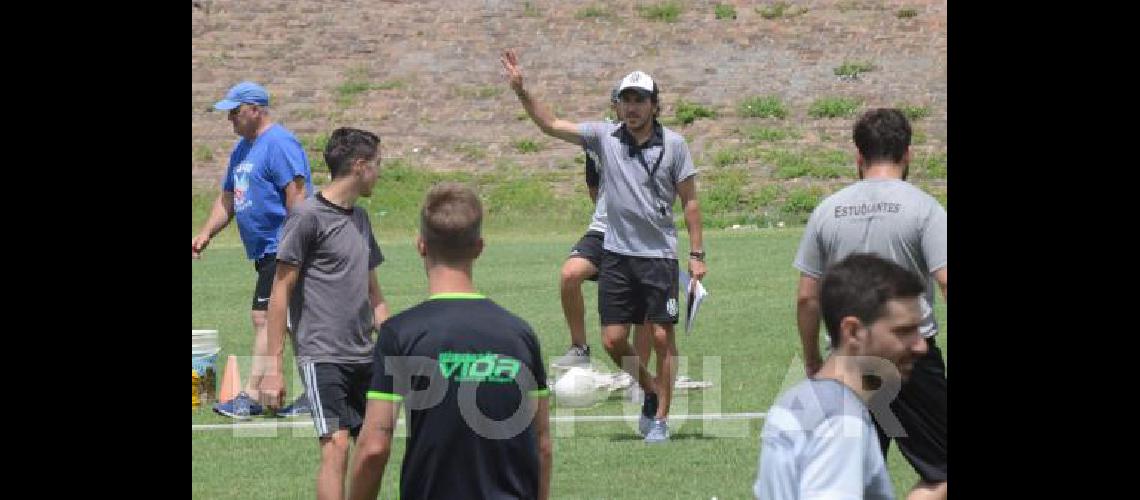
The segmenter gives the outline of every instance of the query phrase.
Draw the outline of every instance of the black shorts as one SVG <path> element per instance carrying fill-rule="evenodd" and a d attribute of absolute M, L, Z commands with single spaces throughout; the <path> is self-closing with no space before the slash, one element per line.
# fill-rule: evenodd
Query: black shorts
<path fill-rule="evenodd" d="M 310 402 L 312 417 L 319 437 L 326 437 L 341 429 L 348 429 L 352 437 L 356 437 L 360 432 L 366 407 L 366 392 L 371 381 L 372 363 L 303 363 L 299 364 L 303 384 Z"/>
<path fill-rule="evenodd" d="M 932 337 L 927 339 L 928 354 L 916 361 L 910 377 L 903 385 L 896 399 L 891 403 L 890 408 L 902 425 L 908 437 L 896 438 L 901 452 L 924 481 L 932 483 L 947 481 L 947 380 L 941 352 Z M 890 439 L 876 420 L 876 425 L 883 454 L 885 459 L 890 443 Z"/>
<path fill-rule="evenodd" d="M 590 230 L 573 246 L 568 258 L 583 258 L 589 261 L 596 268 L 600 269 L 601 258 L 604 251 L 604 232 Z M 597 273 L 585 279 L 593 281 L 597 281 L 598 277 Z"/>
<path fill-rule="evenodd" d="M 268 307 L 269 298 L 275 273 L 276 265 L 276 254 L 266 254 L 254 263 L 254 268 L 258 275 L 252 303 L 252 310 L 259 311 L 265 311 Z"/>
<path fill-rule="evenodd" d="M 604 251 L 599 268 L 598 309 L 602 325 L 621 324 L 640 324 L 647 320 L 657 324 L 676 324 L 679 318 L 678 295 L 678 263 L 676 259 L 662 258 L 633 257 Z"/>

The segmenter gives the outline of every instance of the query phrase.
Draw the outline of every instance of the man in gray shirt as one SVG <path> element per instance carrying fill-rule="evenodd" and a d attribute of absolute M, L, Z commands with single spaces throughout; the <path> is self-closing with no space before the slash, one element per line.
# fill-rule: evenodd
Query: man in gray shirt
<path fill-rule="evenodd" d="M 689 269 L 692 279 L 701 280 L 707 272 L 704 260 L 699 205 L 696 198 L 695 169 L 683 136 L 661 126 L 655 119 L 660 110 L 658 86 L 649 75 L 637 70 L 624 77 L 619 87 L 622 124 L 598 122 L 574 123 L 556 118 L 548 107 L 539 105 L 523 87 L 523 77 L 514 51 L 506 51 L 501 59 L 511 85 L 532 120 L 547 134 L 597 152 L 605 193 L 604 199 L 609 228 L 604 239 L 604 252 L 599 268 L 599 314 L 603 328 L 603 343 L 612 360 L 636 378 L 645 395 L 639 429 L 649 444 L 668 441 L 667 418 L 671 401 L 678 354 L 673 330 L 678 318 L 678 266 L 672 208 L 674 199 L 680 196 L 690 240 Z M 630 325 L 646 321 L 653 324 L 658 376 L 654 381 L 628 342 Z M 626 358 L 637 361 L 637 367 L 627 366 Z"/>
<path fill-rule="evenodd" d="M 585 324 L 585 309 L 581 287 L 584 281 L 597 281 L 599 268 L 604 250 L 604 239 L 607 226 L 605 191 L 598 168 L 599 159 L 594 151 L 583 147 L 586 156 L 585 165 L 585 177 L 591 199 L 595 204 L 595 209 L 587 231 L 572 248 L 560 271 L 560 293 L 563 310 L 571 338 L 571 345 L 565 354 L 552 362 L 553 366 L 563 368 L 578 366 L 590 366 L 590 349 L 586 339 Z M 635 326 L 635 350 L 639 359 L 648 362 L 652 339 L 652 324 L 642 323 Z M 620 85 L 620 81 L 611 89 L 610 102 L 617 119 L 621 121 L 619 91 Z"/>
<path fill-rule="evenodd" d="M 756 482 L 753 487 L 756 498 L 764 500 L 831 499 L 894 499 L 892 487 L 871 414 L 886 411 L 887 402 L 874 397 L 876 391 L 865 389 L 864 377 L 871 374 L 906 381 L 918 360 L 926 354 L 928 347 L 920 333 L 922 318 L 921 298 L 925 285 L 918 276 L 900 266 L 873 254 L 862 253 L 851 255 L 828 269 L 821 284 L 822 313 L 833 350 L 814 378 L 802 381 L 781 395 L 768 413 L 761 434 L 761 448 Z"/>
<path fill-rule="evenodd" d="M 921 303 L 923 319 L 920 332 L 930 347 L 925 357 L 920 360 L 910 381 L 903 386 L 891 409 L 901 422 L 906 436 L 888 436 L 877 418 L 876 422 L 884 456 L 892 437 L 898 438 L 900 450 L 922 478 L 909 498 L 946 498 L 946 409 L 947 385 L 944 362 L 935 340 L 938 329 L 933 312 L 934 298 L 933 283 L 937 282 L 945 299 L 947 282 L 946 211 L 934 198 L 905 181 L 908 171 L 911 129 L 904 115 L 896 109 L 872 109 L 863 114 L 854 125 L 853 136 L 858 150 L 857 161 L 860 181 L 829 196 L 812 212 L 793 265 L 801 272 L 797 301 L 797 319 L 808 377 L 814 376 L 822 363 L 819 348 L 819 276 L 827 267 L 854 252 L 869 252 L 891 260 L 921 277 L 925 288 Z"/>
<path fill-rule="evenodd" d="M 366 211 L 355 204 L 358 197 L 370 197 L 376 181 L 380 159 L 380 140 L 374 133 L 342 127 L 333 132 L 324 153 L 333 181 L 290 213 L 283 229 L 268 312 L 269 354 L 268 373 L 261 381 L 262 403 L 272 409 L 281 405 L 284 395 L 281 365 L 287 323 L 292 327 L 294 347 L 320 443 L 321 462 L 317 483 L 318 498 L 342 498 L 349 447 L 349 436 L 358 436 L 366 406 L 365 396 L 372 376 L 373 331 L 390 315 L 374 271 L 384 258 L 375 240 Z"/>

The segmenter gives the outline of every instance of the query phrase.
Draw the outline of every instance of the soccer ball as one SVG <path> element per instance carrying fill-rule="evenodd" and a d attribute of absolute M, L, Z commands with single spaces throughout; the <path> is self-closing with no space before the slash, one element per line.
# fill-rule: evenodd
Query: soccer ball
<path fill-rule="evenodd" d="M 598 386 L 593 372 L 587 368 L 575 367 L 570 369 L 555 382 L 553 389 L 557 404 L 562 407 L 577 408 L 584 408 L 598 404 L 605 396 Z"/>

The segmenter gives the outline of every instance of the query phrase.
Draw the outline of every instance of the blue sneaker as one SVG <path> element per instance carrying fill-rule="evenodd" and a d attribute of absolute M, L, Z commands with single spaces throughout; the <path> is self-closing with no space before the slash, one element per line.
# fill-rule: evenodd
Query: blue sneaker
<path fill-rule="evenodd" d="M 291 404 L 277 411 L 276 415 L 282 417 L 292 417 L 309 415 L 311 412 L 309 401 L 307 394 L 304 393 Z"/>
<path fill-rule="evenodd" d="M 638 427 L 639 435 L 646 436 L 651 427 L 658 408 L 658 399 L 656 393 L 645 393 Z"/>
<path fill-rule="evenodd" d="M 669 440 L 669 436 L 667 424 L 664 419 L 654 419 L 650 428 L 643 441 L 650 444 L 667 442 Z"/>
<path fill-rule="evenodd" d="M 254 416 L 262 415 L 263 411 L 262 406 L 252 399 L 245 392 L 241 392 L 233 399 L 226 402 L 221 402 L 214 405 L 213 410 L 215 413 L 239 420 L 247 420 Z"/>

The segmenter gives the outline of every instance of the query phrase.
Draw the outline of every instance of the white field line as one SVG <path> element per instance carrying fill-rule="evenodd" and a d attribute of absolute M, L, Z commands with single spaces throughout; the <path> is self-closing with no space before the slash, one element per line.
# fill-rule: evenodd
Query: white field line
<path fill-rule="evenodd" d="M 278 422 L 263 422 L 220 424 L 192 424 L 192 431 L 255 429 L 295 428 L 313 427 L 312 419 L 297 419 Z M 718 413 L 687 415 L 670 415 L 668 420 L 698 420 L 703 421 L 726 420 L 752 420 L 765 418 L 766 412 L 746 412 L 744 413 Z M 549 419 L 554 423 L 563 422 L 605 422 L 636 421 L 640 417 L 635 415 L 571 415 L 553 416 Z M 403 425 L 405 421 L 401 418 L 396 425 Z"/>

